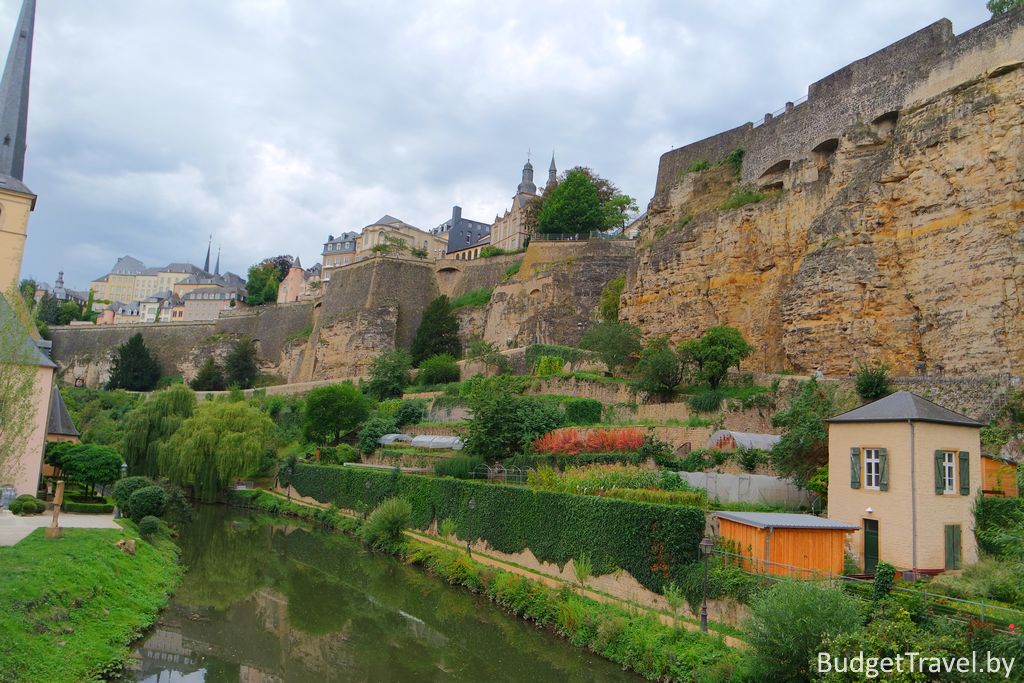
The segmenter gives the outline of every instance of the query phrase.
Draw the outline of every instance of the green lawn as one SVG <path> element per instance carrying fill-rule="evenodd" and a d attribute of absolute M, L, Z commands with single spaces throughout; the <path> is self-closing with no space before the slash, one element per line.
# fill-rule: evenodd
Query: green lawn
<path fill-rule="evenodd" d="M 176 548 L 166 537 L 151 543 L 140 540 L 132 522 L 125 522 L 126 529 L 66 529 L 61 540 L 46 540 L 40 528 L 15 546 L 0 548 L 0 628 L 4 647 L 0 648 L 0 681 L 77 681 L 102 680 L 105 674 L 118 671 L 130 653 L 128 646 L 153 622 L 181 577 Z M 124 537 L 136 539 L 137 555 L 130 556 L 113 545 Z"/>

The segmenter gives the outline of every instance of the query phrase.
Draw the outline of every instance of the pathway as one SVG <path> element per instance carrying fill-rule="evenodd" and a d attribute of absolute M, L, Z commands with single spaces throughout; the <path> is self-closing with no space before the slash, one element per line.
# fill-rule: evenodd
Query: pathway
<path fill-rule="evenodd" d="M 46 527 L 51 523 L 52 511 L 48 510 L 42 514 L 27 516 L 17 516 L 6 510 L 0 510 L 0 546 L 13 546 L 19 542 L 37 528 Z M 61 528 L 102 528 L 121 529 L 110 514 L 84 514 L 61 513 L 59 521 Z"/>

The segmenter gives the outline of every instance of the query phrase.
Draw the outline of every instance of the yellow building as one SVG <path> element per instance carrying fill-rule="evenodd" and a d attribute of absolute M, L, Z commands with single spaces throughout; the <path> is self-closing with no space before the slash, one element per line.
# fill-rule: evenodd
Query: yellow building
<path fill-rule="evenodd" d="M 959 569 L 977 560 L 977 546 L 973 531 L 972 507 L 975 495 L 982 485 L 980 454 L 980 423 L 904 390 L 828 420 L 829 438 L 828 517 L 857 526 L 849 547 L 866 574 L 872 574 L 878 561 L 885 561 L 901 569 L 927 574 Z"/>
<path fill-rule="evenodd" d="M 427 252 L 428 258 L 442 259 L 447 251 L 447 235 L 424 231 L 389 215 L 385 215 L 376 222 L 365 227 L 356 240 L 356 261 L 373 256 L 398 240 L 405 244 L 406 254 L 413 249 L 421 249 Z M 382 248 L 375 251 L 375 247 Z"/>

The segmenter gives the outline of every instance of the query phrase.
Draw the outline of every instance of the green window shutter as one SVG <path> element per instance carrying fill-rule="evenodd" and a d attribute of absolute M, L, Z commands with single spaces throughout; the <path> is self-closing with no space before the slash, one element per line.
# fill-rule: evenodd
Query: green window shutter
<path fill-rule="evenodd" d="M 935 451 L 934 455 L 935 469 L 935 490 L 936 494 L 942 495 L 944 491 L 943 467 L 944 453 L 943 451 Z"/>
<path fill-rule="evenodd" d="M 944 568 L 947 570 L 959 570 L 961 567 L 961 554 L 962 546 L 961 529 L 960 525 L 947 525 L 944 527 L 945 553 L 945 559 Z"/>
<path fill-rule="evenodd" d="M 970 495 L 969 453 L 965 451 L 959 451 L 959 491 L 961 495 Z"/>
<path fill-rule="evenodd" d="M 885 448 L 878 449 L 879 465 L 879 487 L 880 491 L 887 491 L 889 487 L 888 453 Z"/>
<path fill-rule="evenodd" d="M 851 473 L 851 488 L 856 489 L 860 489 L 860 449 L 855 447 L 850 449 Z"/>

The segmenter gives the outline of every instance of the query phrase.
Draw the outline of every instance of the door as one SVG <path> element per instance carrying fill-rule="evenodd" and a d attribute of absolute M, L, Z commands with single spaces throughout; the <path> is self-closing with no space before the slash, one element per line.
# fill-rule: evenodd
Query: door
<path fill-rule="evenodd" d="M 864 519 L 864 573 L 870 575 L 874 575 L 879 558 L 879 537 L 878 520 Z"/>
<path fill-rule="evenodd" d="M 944 529 L 945 533 L 945 564 L 944 566 L 946 570 L 959 570 L 961 567 L 961 552 L 962 548 L 961 537 L 961 525 L 945 525 Z"/>

